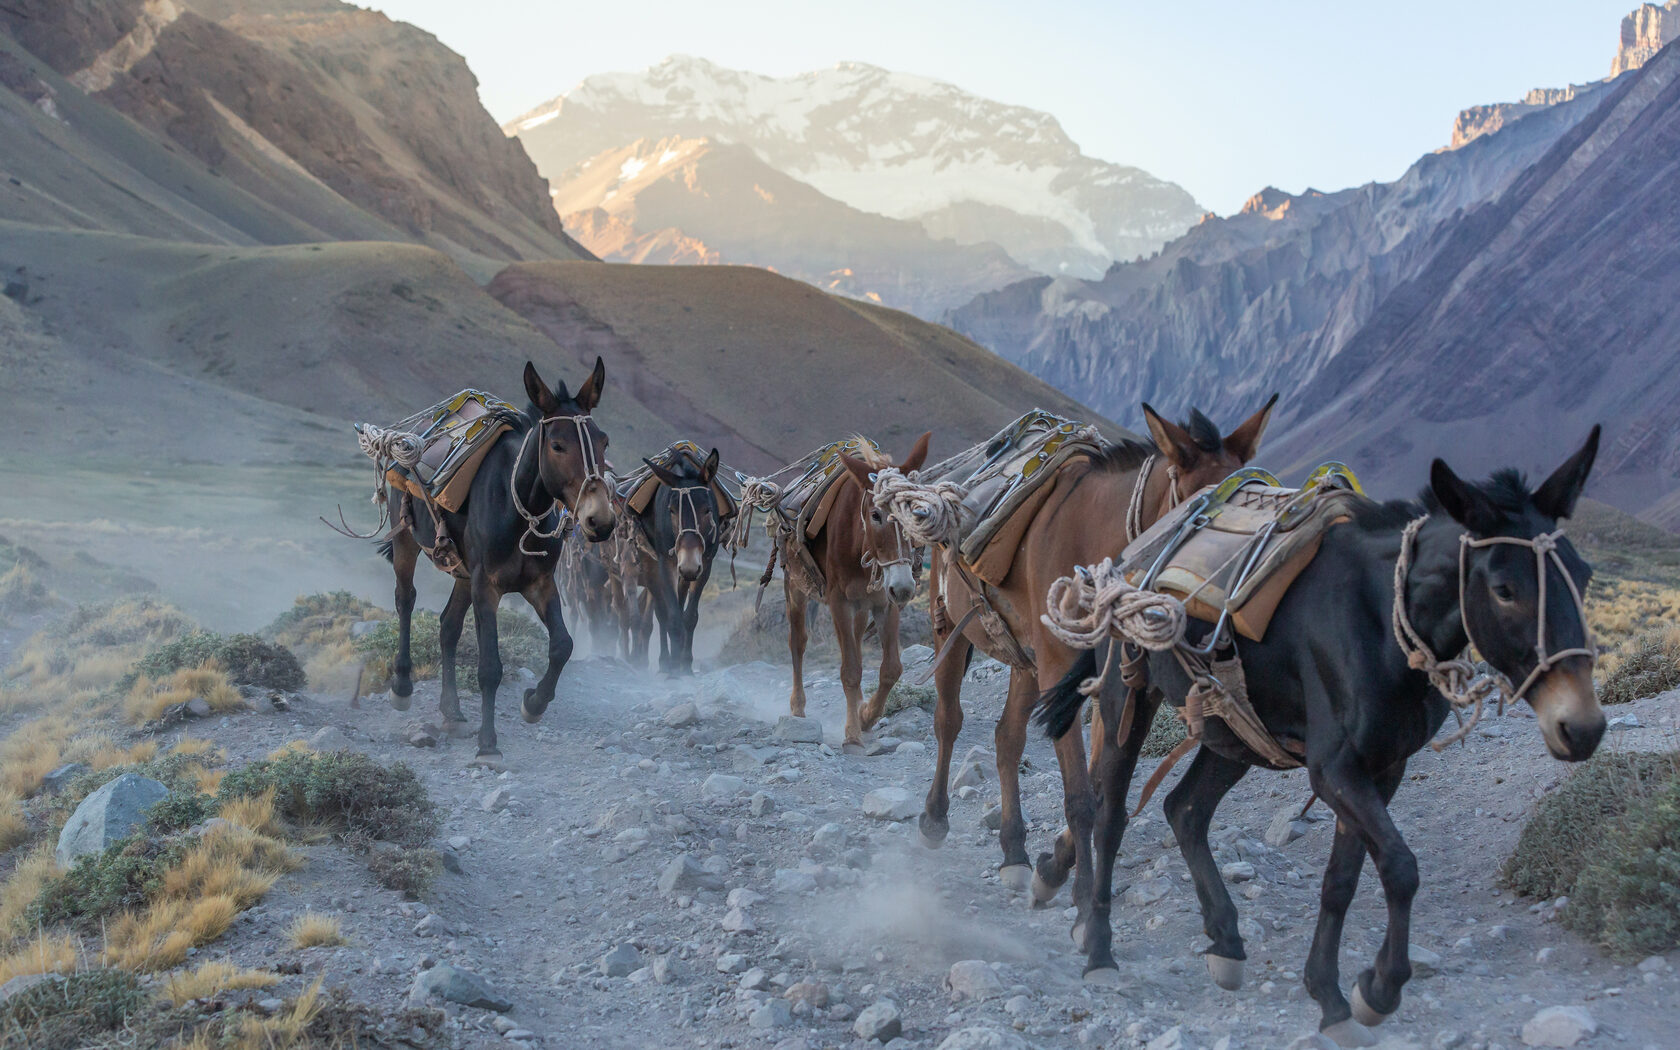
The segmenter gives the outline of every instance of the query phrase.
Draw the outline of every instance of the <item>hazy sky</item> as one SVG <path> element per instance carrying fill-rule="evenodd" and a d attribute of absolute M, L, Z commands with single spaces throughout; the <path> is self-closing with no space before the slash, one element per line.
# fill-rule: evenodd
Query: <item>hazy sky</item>
<path fill-rule="evenodd" d="M 370 5 L 427 29 L 465 57 L 480 80 L 483 103 L 504 122 L 597 72 L 640 70 L 678 51 L 767 75 L 788 75 L 851 59 L 946 80 L 979 95 L 1051 112 L 1088 155 L 1135 165 L 1185 186 L 1206 207 L 1228 214 L 1262 186 L 1331 189 L 1399 176 L 1419 155 L 1446 144 L 1455 112 L 1472 104 L 1516 99 L 1529 88 L 1599 79 L 1607 75 L 1623 15 L 1637 6 L 1634 0 L 1327 2 L 1074 2 L 1070 0 L 850 0 L 844 3 L 789 0 L 603 0 L 593 3 L 502 0 L 376 0 Z"/>

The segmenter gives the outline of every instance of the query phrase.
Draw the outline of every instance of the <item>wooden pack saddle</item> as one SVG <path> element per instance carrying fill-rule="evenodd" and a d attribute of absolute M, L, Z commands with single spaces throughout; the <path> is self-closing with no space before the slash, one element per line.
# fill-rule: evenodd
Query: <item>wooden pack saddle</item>
<path fill-rule="evenodd" d="M 616 491 L 618 498 L 635 514 L 643 513 L 652 501 L 661 482 L 647 466 L 643 465 L 618 481 Z M 697 471 L 704 463 L 708 453 L 693 441 L 682 438 L 648 459 L 665 469 L 680 470 L 680 461 L 685 461 Z M 736 473 L 720 464 L 711 486 L 718 508 L 720 523 L 732 520 L 738 511 L 739 499 L 724 479 Z"/>
<path fill-rule="evenodd" d="M 524 414 L 512 404 L 482 391 L 468 388 L 423 411 L 409 417 L 386 429 L 420 436 L 425 445 L 419 460 L 411 469 L 392 462 L 386 464 L 385 477 L 391 485 L 423 501 L 436 504 L 452 512 L 460 511 L 479 466 L 498 437 L 512 428 Z"/>

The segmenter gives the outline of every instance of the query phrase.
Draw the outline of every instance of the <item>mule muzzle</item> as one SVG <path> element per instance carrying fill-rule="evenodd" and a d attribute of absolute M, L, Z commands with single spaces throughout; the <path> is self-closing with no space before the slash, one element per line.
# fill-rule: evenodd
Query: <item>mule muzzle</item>
<path fill-rule="evenodd" d="M 890 600 L 896 605 L 903 606 L 915 596 L 915 581 L 908 564 L 896 564 L 885 568 L 883 575 L 883 585 Z"/>
<path fill-rule="evenodd" d="M 693 581 L 699 578 L 704 567 L 704 551 L 701 544 L 684 542 L 679 544 L 675 556 L 675 563 L 678 576 L 685 581 Z"/>
<path fill-rule="evenodd" d="M 1539 678 L 1528 691 L 1528 702 L 1535 712 L 1548 750 L 1557 759 L 1572 762 L 1584 761 L 1593 755 L 1606 729 L 1606 719 L 1595 693 L 1592 677 L 1592 661 L 1584 657 L 1574 657 L 1563 661 Z"/>

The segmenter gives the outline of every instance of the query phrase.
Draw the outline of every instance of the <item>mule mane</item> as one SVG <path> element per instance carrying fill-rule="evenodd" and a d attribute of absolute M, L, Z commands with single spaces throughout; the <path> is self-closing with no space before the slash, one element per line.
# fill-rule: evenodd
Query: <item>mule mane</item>
<path fill-rule="evenodd" d="M 879 469 L 892 466 L 892 460 L 882 451 L 874 447 L 868 439 L 864 438 L 860 433 L 853 438 L 859 450 L 853 458 L 860 460 L 873 469 Z"/>
<path fill-rule="evenodd" d="M 1351 509 L 1356 522 L 1373 528 L 1400 528 L 1419 516 L 1442 512 L 1441 504 L 1431 488 L 1425 486 L 1414 499 L 1403 499 L 1357 504 Z M 1473 487 L 1485 495 L 1500 511 L 1513 516 L 1521 514 L 1530 502 L 1532 492 L 1523 473 L 1514 468 L 1501 468 L 1484 480 L 1473 483 Z"/>
<path fill-rule="evenodd" d="M 1147 458 L 1156 452 L 1154 445 L 1148 442 L 1130 438 L 1122 438 L 1116 441 L 1103 444 L 1099 450 L 1089 454 L 1092 464 L 1098 469 L 1107 472 L 1122 472 L 1140 467 Z"/>
<path fill-rule="evenodd" d="M 1202 452 L 1216 453 L 1222 450 L 1222 438 L 1218 427 L 1198 409 L 1192 408 L 1188 420 L 1181 425 L 1189 434 L 1196 447 Z"/>

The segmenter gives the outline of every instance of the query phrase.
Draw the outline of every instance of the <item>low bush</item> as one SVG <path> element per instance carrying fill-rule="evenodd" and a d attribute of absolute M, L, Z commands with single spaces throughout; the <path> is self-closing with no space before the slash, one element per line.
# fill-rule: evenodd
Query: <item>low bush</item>
<path fill-rule="evenodd" d="M 223 803 L 272 791 L 276 810 L 293 821 L 326 823 L 379 840 L 414 846 L 424 845 L 438 830 L 438 818 L 422 784 L 409 767 L 400 763 L 387 768 L 363 754 L 351 751 L 330 752 L 286 751 L 275 757 L 229 772 L 221 781 L 217 797 Z"/>
<path fill-rule="evenodd" d="M 132 674 L 153 679 L 166 678 L 178 671 L 214 663 L 224 671 L 232 684 L 290 691 L 301 690 L 306 684 L 303 668 L 292 651 L 283 645 L 268 642 L 253 634 L 222 635 L 207 631 L 195 630 L 153 649 L 136 664 Z"/>
<path fill-rule="evenodd" d="M 1680 687 L 1680 628 L 1670 625 L 1640 632 L 1622 645 L 1608 662 L 1610 666 L 1602 676 L 1599 692 L 1601 702 L 1607 704 L 1625 703 Z"/>
<path fill-rule="evenodd" d="M 0 1003 L 0 1050 L 66 1050 L 103 1044 L 103 1037 L 125 1026 L 134 1015 L 148 1008 L 152 997 L 133 974 L 114 969 L 94 969 L 70 974 L 61 980 L 44 981 Z"/>
<path fill-rule="evenodd" d="M 1184 722 L 1179 718 L 1170 704 L 1162 703 L 1157 710 L 1149 732 L 1142 746 L 1142 755 L 1157 758 L 1165 758 L 1175 748 L 1187 738 L 1187 732 Z"/>
<path fill-rule="evenodd" d="M 24 917 L 28 926 L 40 926 L 69 921 L 91 932 L 99 929 L 101 922 L 126 909 L 142 906 L 161 890 L 165 872 L 184 857 L 188 844 L 155 840 L 142 833 L 109 846 L 102 854 L 82 856 L 70 870 L 43 885 Z"/>
<path fill-rule="evenodd" d="M 288 933 L 292 948 L 300 949 L 337 946 L 346 944 L 339 921 L 335 917 L 314 912 L 306 912 L 295 919 Z"/>
<path fill-rule="evenodd" d="M 545 627 L 532 618 L 511 610 L 500 610 L 497 617 L 498 649 L 506 672 L 522 666 L 539 672 L 546 667 L 548 640 Z M 383 684 L 393 672 L 397 656 L 399 632 L 397 619 L 393 618 L 380 622 L 379 626 L 355 642 L 355 647 L 366 659 L 366 682 Z M 412 616 L 410 654 L 416 679 L 438 677 L 442 659 L 438 633 L 440 620 L 435 612 L 417 611 Z M 458 687 L 464 694 L 477 691 L 478 646 L 473 612 L 468 611 L 456 655 Z"/>
<path fill-rule="evenodd" d="M 368 868 L 382 886 L 417 900 L 430 886 L 436 877 L 441 866 L 437 851 L 427 847 L 403 847 L 386 844 L 388 848 L 374 848 L 368 852 Z"/>
<path fill-rule="evenodd" d="M 393 614 L 344 591 L 298 596 L 293 605 L 262 630 L 262 635 L 299 652 L 348 639 L 351 625 L 358 622 L 386 619 Z"/>
<path fill-rule="evenodd" d="M 938 696 L 936 688 L 931 685 L 919 685 L 907 684 L 900 681 L 888 695 L 882 713 L 889 715 L 915 707 L 932 711 L 937 703 Z"/>

